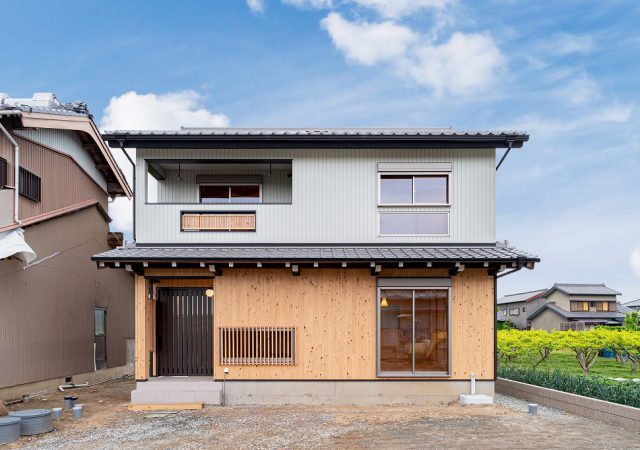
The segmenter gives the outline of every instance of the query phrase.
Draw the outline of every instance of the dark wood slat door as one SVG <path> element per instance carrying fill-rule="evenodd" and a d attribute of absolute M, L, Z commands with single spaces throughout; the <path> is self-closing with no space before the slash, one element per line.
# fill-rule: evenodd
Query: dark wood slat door
<path fill-rule="evenodd" d="M 182 376 L 213 375 L 213 370 L 213 308 L 212 299 L 207 297 L 203 288 L 159 288 L 158 293 L 158 302 L 156 310 L 157 350 L 157 367 L 159 376 Z"/>

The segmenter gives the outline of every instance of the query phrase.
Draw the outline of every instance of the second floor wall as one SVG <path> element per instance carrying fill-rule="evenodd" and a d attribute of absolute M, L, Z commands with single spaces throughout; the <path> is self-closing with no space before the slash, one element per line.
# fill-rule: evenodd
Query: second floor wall
<path fill-rule="evenodd" d="M 495 149 L 182 149 L 162 149 L 140 148 L 137 153 L 136 202 L 136 239 L 139 244 L 292 243 L 463 243 L 495 243 Z M 254 215 L 255 231 L 184 231 L 185 223 L 180 217 L 186 213 L 194 214 L 219 213 L 225 214 Z M 224 189 L 246 191 L 237 195 L 259 196 L 240 203 L 226 202 L 202 203 L 202 199 L 209 191 L 214 196 L 226 195 Z M 163 170 L 161 180 L 149 182 L 149 167 Z M 386 201 L 379 190 L 383 179 L 390 186 Z M 428 199 L 444 195 L 444 201 L 417 201 L 419 194 Z M 411 199 L 413 190 L 414 201 L 401 200 L 405 194 Z M 216 188 L 202 190 L 207 184 Z M 252 162 L 243 169 L 243 161 Z"/>

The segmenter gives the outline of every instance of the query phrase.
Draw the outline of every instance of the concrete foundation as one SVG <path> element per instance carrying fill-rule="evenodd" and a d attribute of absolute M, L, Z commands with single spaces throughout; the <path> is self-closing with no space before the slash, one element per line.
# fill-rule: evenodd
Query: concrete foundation
<path fill-rule="evenodd" d="M 346 404 L 369 405 L 415 404 L 444 404 L 458 400 L 461 393 L 469 392 L 470 383 L 462 381 L 388 381 L 234 381 L 226 383 L 226 404 L 231 405 L 316 404 Z M 476 385 L 477 392 L 493 397 L 494 391 L 494 382 L 479 381 Z"/>
<path fill-rule="evenodd" d="M 287 404 L 382 405 L 405 404 L 446 404 L 460 399 L 461 394 L 469 392 L 470 383 L 465 381 L 386 381 L 227 381 L 225 388 L 225 405 L 280 405 Z M 218 405 L 222 403 L 222 382 L 214 381 L 207 377 L 160 377 L 137 383 L 136 390 L 132 391 L 132 404 L 164 404 L 201 402 L 207 405 Z M 477 381 L 476 386 L 477 393 L 484 398 L 492 399 L 494 394 L 494 381 Z"/>
<path fill-rule="evenodd" d="M 68 384 L 65 377 L 51 379 L 18 385 L 0 389 L 0 400 L 7 401 L 21 398 L 24 395 L 32 396 L 46 393 L 57 390 L 58 386 Z M 88 383 L 95 384 L 109 379 L 121 377 L 132 374 L 131 367 L 123 366 L 109 368 L 93 372 L 71 375 L 71 382 L 78 384 Z"/>

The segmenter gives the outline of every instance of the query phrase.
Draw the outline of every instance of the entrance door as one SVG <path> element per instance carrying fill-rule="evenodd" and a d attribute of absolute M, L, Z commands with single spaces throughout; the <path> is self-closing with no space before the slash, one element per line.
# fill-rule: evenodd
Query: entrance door
<path fill-rule="evenodd" d="M 158 301 L 156 310 L 157 350 L 157 372 L 159 376 L 183 376 L 212 375 L 213 355 L 213 310 L 212 299 L 206 296 L 204 288 L 159 288 L 158 293 Z"/>

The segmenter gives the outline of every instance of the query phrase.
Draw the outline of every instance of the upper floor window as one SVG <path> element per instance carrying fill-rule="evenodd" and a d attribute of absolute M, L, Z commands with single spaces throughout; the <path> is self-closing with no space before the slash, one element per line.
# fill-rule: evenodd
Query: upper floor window
<path fill-rule="evenodd" d="M 7 185 L 8 181 L 8 167 L 6 159 L 2 158 L 0 158 L 0 189 Z"/>
<path fill-rule="evenodd" d="M 449 204 L 449 177 L 447 174 L 417 175 L 380 174 L 380 190 L 379 205 L 445 205 Z"/>
<path fill-rule="evenodd" d="M 601 312 L 610 312 L 608 311 L 615 312 L 616 310 L 616 303 L 614 302 L 602 301 L 597 301 L 599 302 L 595 302 L 596 311 Z"/>
<path fill-rule="evenodd" d="M 199 188 L 200 203 L 261 203 L 262 195 L 261 184 L 253 184 L 221 185 L 200 185 Z"/>
<path fill-rule="evenodd" d="M 571 301 L 570 306 L 570 311 L 575 312 L 588 312 L 589 310 L 589 302 L 587 301 Z"/>
<path fill-rule="evenodd" d="M 29 171 L 21 167 L 19 169 L 19 194 L 24 196 L 36 202 L 40 202 L 41 198 L 41 181 L 40 177 Z"/>

